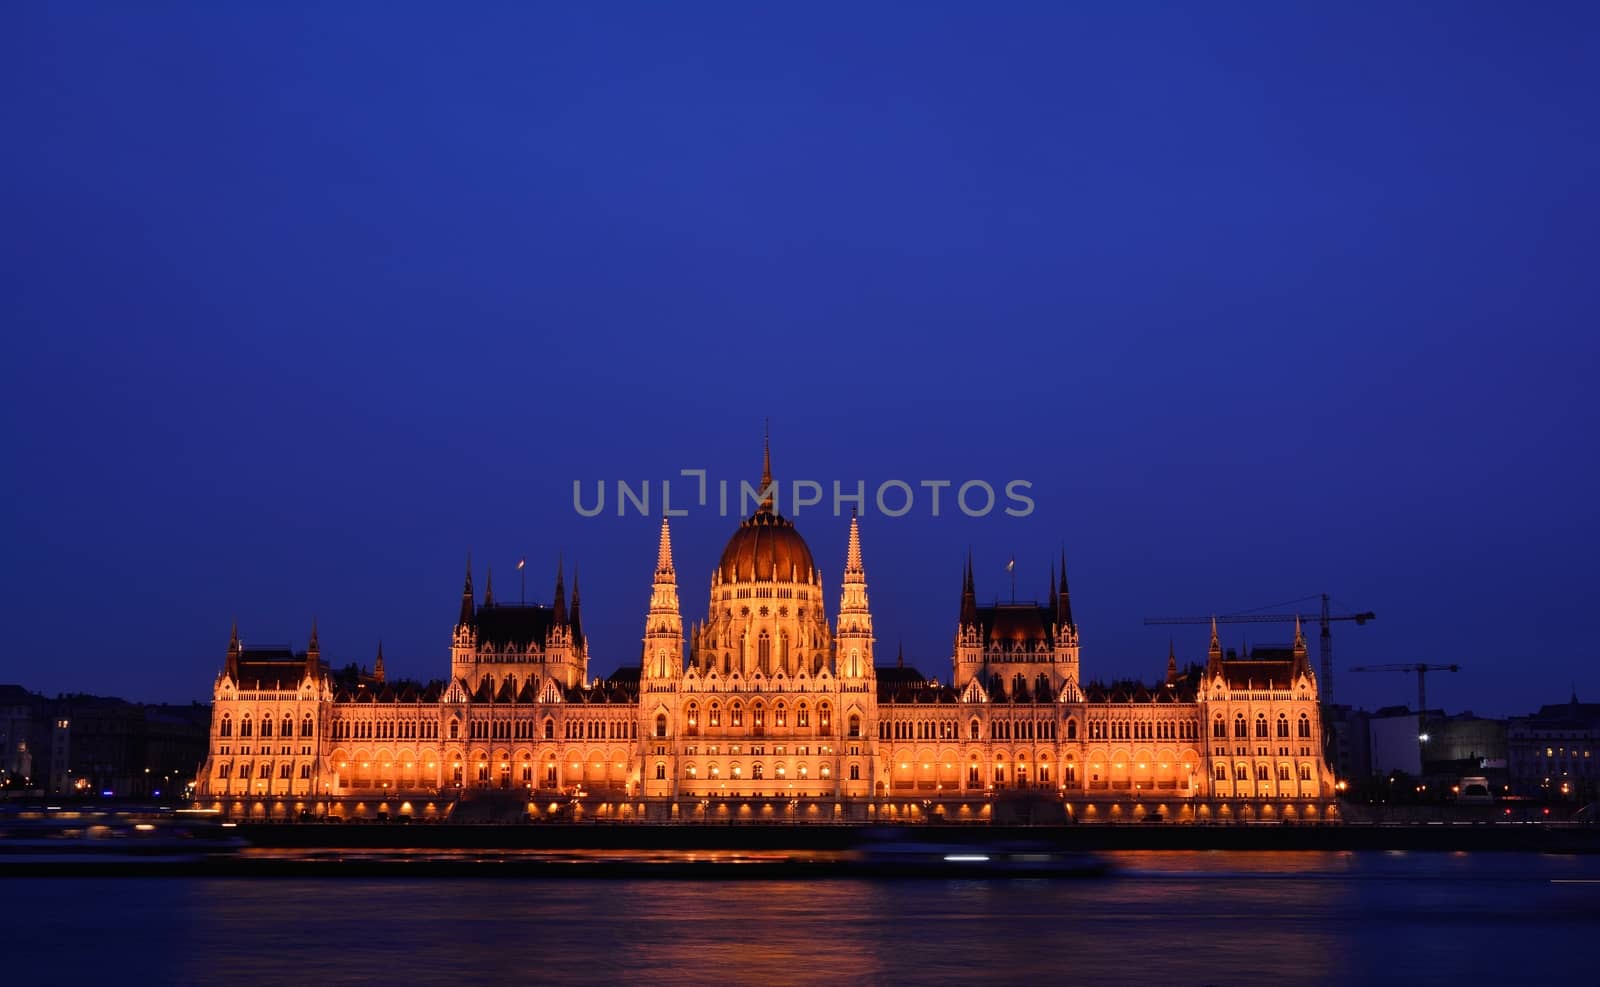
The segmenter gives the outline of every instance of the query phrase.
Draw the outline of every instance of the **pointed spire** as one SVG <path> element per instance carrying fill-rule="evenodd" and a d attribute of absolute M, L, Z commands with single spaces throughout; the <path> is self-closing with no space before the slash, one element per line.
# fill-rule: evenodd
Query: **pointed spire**
<path fill-rule="evenodd" d="M 1211 620 L 1211 631 L 1208 649 L 1208 655 L 1213 658 L 1220 658 L 1222 654 L 1217 620 L 1214 614 Z"/>
<path fill-rule="evenodd" d="M 964 568 L 960 620 L 961 627 L 977 624 L 977 612 L 971 551 L 969 547 Z"/>
<path fill-rule="evenodd" d="M 774 497 L 769 493 L 765 493 L 772 485 L 772 476 L 770 450 L 770 419 L 767 419 L 764 428 L 763 457 L 763 464 L 760 488 L 764 493 L 758 513 L 773 514 L 774 504 Z"/>
<path fill-rule="evenodd" d="M 241 649 L 240 638 L 239 640 L 237 620 L 233 619 L 229 649 L 229 655 L 237 655 Z"/>
<path fill-rule="evenodd" d="M 493 606 L 492 565 L 486 568 L 486 588 L 483 606 L 488 607 Z"/>
<path fill-rule="evenodd" d="M 475 605 L 472 577 L 471 555 L 469 550 L 467 555 L 464 585 L 458 621 L 458 625 L 466 625 L 472 623 L 474 617 Z"/>
<path fill-rule="evenodd" d="M 846 573 L 851 574 L 864 572 L 862 557 L 857 512 L 853 507 L 849 531 L 847 550 Z"/>
<path fill-rule="evenodd" d="M 318 627 L 318 621 L 314 618 L 305 660 L 305 671 L 308 676 L 314 676 L 318 673 L 320 666 L 320 653 Z"/>
<path fill-rule="evenodd" d="M 575 564 L 574 571 L 570 624 L 572 628 L 574 641 L 581 645 L 582 639 L 580 608 L 580 595 L 578 569 Z"/>
<path fill-rule="evenodd" d="M 1060 560 L 1060 579 L 1056 605 L 1056 617 L 1057 623 L 1066 626 L 1076 625 L 1072 613 L 1066 566 L 1065 552 L 1063 547 Z"/>
<path fill-rule="evenodd" d="M 568 619 L 566 605 L 563 573 L 564 567 L 564 559 L 558 555 L 558 570 L 555 587 L 553 607 L 554 611 L 554 620 L 557 625 L 566 624 Z"/>
<path fill-rule="evenodd" d="M 383 650 L 381 639 L 379 640 L 374 668 L 374 676 L 377 682 L 381 684 L 385 682 L 386 677 Z"/>
<path fill-rule="evenodd" d="M 1293 648 L 1296 656 L 1302 656 L 1306 654 L 1307 650 L 1307 643 L 1304 635 L 1300 618 L 1297 613 L 1295 624 L 1295 632 Z"/>
<path fill-rule="evenodd" d="M 903 640 L 897 643 L 897 653 L 896 664 L 897 668 L 904 668 Z"/>
<path fill-rule="evenodd" d="M 675 576 L 668 517 L 663 516 L 661 524 L 656 572 L 657 576 Z"/>
<path fill-rule="evenodd" d="M 226 675 L 237 682 L 239 674 L 238 662 L 242 651 L 242 647 L 238 633 L 237 619 L 234 619 L 232 627 L 231 637 L 226 660 Z"/>
<path fill-rule="evenodd" d="M 1169 688 L 1177 683 L 1178 672 L 1175 651 L 1175 644 L 1169 637 L 1169 653 L 1167 667 L 1167 675 L 1166 683 Z"/>

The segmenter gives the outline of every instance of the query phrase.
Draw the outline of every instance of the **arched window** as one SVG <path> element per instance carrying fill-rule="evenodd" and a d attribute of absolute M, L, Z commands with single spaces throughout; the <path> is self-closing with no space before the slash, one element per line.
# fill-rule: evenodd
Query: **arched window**
<path fill-rule="evenodd" d="M 826 703 L 819 705 L 819 731 L 825 734 L 830 730 L 831 718 L 831 707 Z"/>
<path fill-rule="evenodd" d="M 980 740 L 980 721 L 976 718 L 972 718 L 969 724 L 969 740 Z"/>
<path fill-rule="evenodd" d="M 775 706 L 775 726 L 784 728 L 787 724 L 787 711 L 784 703 L 780 702 Z"/>
<path fill-rule="evenodd" d="M 734 702 L 731 707 L 731 724 L 734 728 L 743 726 L 743 712 L 742 705 L 738 702 Z"/>
<path fill-rule="evenodd" d="M 1307 715 L 1303 713 L 1299 715 L 1298 726 L 1298 736 L 1301 738 L 1310 738 L 1311 734 L 1311 728 L 1310 721 Z"/>
<path fill-rule="evenodd" d="M 667 736 L 667 716 L 663 712 L 655 717 L 655 737 L 659 738 L 663 738 Z"/>
<path fill-rule="evenodd" d="M 1267 764 L 1259 764 L 1257 767 L 1257 779 L 1264 782 L 1269 780 L 1269 770 Z"/>
<path fill-rule="evenodd" d="M 1026 697 L 1026 681 L 1024 677 L 1021 673 L 1016 673 L 1013 678 L 1012 683 L 1012 691 L 1013 697 L 1019 700 L 1024 700 Z"/>
<path fill-rule="evenodd" d="M 991 699 L 997 700 L 1004 697 L 1003 680 L 997 672 L 990 676 L 989 689 Z"/>
<path fill-rule="evenodd" d="M 239 736 L 243 738 L 247 738 L 252 736 L 252 720 L 248 714 L 243 717 L 240 726 L 240 731 Z"/>
<path fill-rule="evenodd" d="M 658 762 L 655 766 L 655 776 L 656 780 L 665 780 L 666 776 L 666 767 L 664 763 Z"/>
<path fill-rule="evenodd" d="M 685 731 L 688 736 L 698 736 L 699 713 L 697 704 L 691 702 L 688 707 L 686 712 Z"/>
<path fill-rule="evenodd" d="M 1226 724 L 1221 714 L 1218 714 L 1214 721 L 1213 730 L 1213 737 L 1220 739 L 1225 739 L 1227 735 Z"/>
<path fill-rule="evenodd" d="M 1071 740 L 1077 739 L 1077 724 L 1075 719 L 1068 719 L 1066 726 L 1066 739 Z"/>
<path fill-rule="evenodd" d="M 1289 738 L 1289 725 L 1287 715 L 1280 713 L 1277 719 L 1276 735 L 1280 738 Z"/>
<path fill-rule="evenodd" d="M 758 733 L 764 730 L 765 724 L 765 707 L 758 701 L 752 708 L 752 725 Z"/>
<path fill-rule="evenodd" d="M 460 723 L 456 718 L 451 718 L 449 726 L 449 739 L 459 739 L 460 733 Z"/>
<path fill-rule="evenodd" d="M 1039 673 L 1036 678 L 1034 689 L 1035 698 L 1039 701 L 1048 701 L 1050 692 L 1049 679 L 1044 673 Z"/>
<path fill-rule="evenodd" d="M 1290 766 L 1286 763 L 1280 763 L 1278 767 L 1278 781 L 1290 781 Z"/>
<path fill-rule="evenodd" d="M 293 737 L 293 722 L 291 717 L 286 713 L 281 723 L 280 736 L 286 737 Z"/>
<path fill-rule="evenodd" d="M 1264 713 L 1258 713 L 1256 720 L 1256 725 L 1255 734 L 1257 738 L 1266 738 L 1269 736 L 1267 719 Z"/>
<path fill-rule="evenodd" d="M 761 762 L 757 762 L 752 765 L 752 780 L 760 780 L 764 778 L 764 766 Z"/>
<path fill-rule="evenodd" d="M 314 722 L 312 717 L 309 713 L 304 716 L 301 726 L 301 737 L 306 738 L 314 736 Z"/>
<path fill-rule="evenodd" d="M 554 721 L 550 717 L 544 720 L 543 731 L 543 735 L 545 739 L 554 739 Z"/>
<path fill-rule="evenodd" d="M 1235 738 L 1244 739 L 1248 737 L 1248 730 L 1246 720 L 1243 713 L 1238 713 L 1235 718 L 1234 731 Z"/>
<path fill-rule="evenodd" d="M 719 703 L 713 702 L 709 709 L 708 725 L 712 727 L 721 727 L 721 712 Z"/>
<path fill-rule="evenodd" d="M 1299 766 L 1299 779 L 1302 781 L 1311 781 L 1311 765 L 1307 763 L 1301 763 Z"/>
<path fill-rule="evenodd" d="M 263 716 L 260 725 L 260 736 L 264 738 L 272 737 L 273 732 L 273 722 L 270 716 Z"/>
<path fill-rule="evenodd" d="M 1218 763 L 1215 768 L 1216 781 L 1227 781 L 1227 769 L 1225 764 Z"/>
<path fill-rule="evenodd" d="M 769 636 L 766 630 L 762 630 L 759 635 L 757 644 L 758 660 L 758 669 L 765 674 L 770 674 L 771 644 Z"/>
<path fill-rule="evenodd" d="M 848 726 L 848 736 L 851 738 L 859 738 L 861 735 L 861 720 L 859 715 L 853 714 L 849 717 Z"/>
<path fill-rule="evenodd" d="M 807 705 L 802 702 L 797 709 L 797 727 L 804 728 L 809 727 L 810 723 L 809 711 Z"/>
<path fill-rule="evenodd" d="M 230 714 L 224 714 L 220 721 L 219 732 L 219 736 L 224 737 L 232 737 L 233 733 L 233 724 Z"/>
<path fill-rule="evenodd" d="M 1248 768 L 1245 764 L 1241 763 L 1236 766 L 1236 781 L 1249 781 L 1249 776 Z"/>

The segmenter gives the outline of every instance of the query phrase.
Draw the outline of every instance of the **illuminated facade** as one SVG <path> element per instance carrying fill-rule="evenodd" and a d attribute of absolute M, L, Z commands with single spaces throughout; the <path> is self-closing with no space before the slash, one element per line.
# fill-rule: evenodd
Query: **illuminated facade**
<path fill-rule="evenodd" d="M 732 535 L 712 576 L 706 618 L 684 631 L 668 522 L 662 521 L 639 663 L 604 679 L 591 679 L 576 576 L 569 609 L 560 572 L 551 606 L 498 603 L 490 583 L 478 602 L 469 565 L 452 640 L 450 680 L 426 685 L 387 682 L 380 648 L 373 674 L 333 673 L 320 657 L 315 628 L 307 652 L 249 649 L 233 634 L 225 669 L 216 681 L 210 756 L 196 784 L 199 801 L 231 812 L 283 816 L 384 813 L 444 814 L 462 800 L 520 791 L 533 815 L 595 814 L 665 820 L 736 816 L 859 819 L 932 815 L 978 819 L 1015 800 L 1050 801 L 1082 820 L 1160 816 L 1165 819 L 1323 818 L 1332 812 L 1333 783 L 1323 759 L 1316 679 L 1298 626 L 1292 648 L 1243 656 L 1223 652 L 1214 625 L 1206 663 L 1181 671 L 1171 652 L 1159 684 L 1085 684 L 1064 559 L 1046 602 L 978 604 L 970 559 L 963 574 L 949 680 L 878 662 L 859 523 L 852 517 L 836 615 L 828 620 L 823 576 L 793 523 L 776 512 L 769 498 Z"/>

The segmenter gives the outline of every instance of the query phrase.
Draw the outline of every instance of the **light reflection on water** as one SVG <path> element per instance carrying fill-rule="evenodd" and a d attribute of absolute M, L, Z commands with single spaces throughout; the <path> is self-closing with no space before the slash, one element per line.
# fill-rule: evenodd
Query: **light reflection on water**
<path fill-rule="evenodd" d="M 583 881 L 552 879 L 32 879 L 3 881 L 13 982 L 80 982 L 117 964 L 123 982 L 355 982 L 448 983 L 542 980 L 702 984 L 708 982 L 1054 982 L 1096 977 L 1100 983 L 1480 982 L 1487 979 L 1583 979 L 1600 909 L 1600 883 L 1553 883 L 1600 880 L 1600 859 L 1509 854 L 1180 853 L 1113 853 L 1120 877 L 1073 881 Z"/>

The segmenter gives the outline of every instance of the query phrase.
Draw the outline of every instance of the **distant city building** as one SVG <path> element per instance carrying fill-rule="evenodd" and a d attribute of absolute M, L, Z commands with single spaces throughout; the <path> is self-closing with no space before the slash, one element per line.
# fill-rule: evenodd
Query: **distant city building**
<path fill-rule="evenodd" d="M 1420 721 L 1416 713 L 1406 706 L 1393 706 L 1380 709 L 1368 715 L 1371 773 L 1376 776 L 1386 776 L 1398 772 L 1413 776 L 1421 775 Z"/>
<path fill-rule="evenodd" d="M 1597 789 L 1600 773 L 1596 766 L 1596 753 L 1600 748 L 1600 703 L 1580 703 L 1575 693 L 1567 703 L 1545 705 L 1535 714 L 1511 719 L 1507 726 L 1507 754 L 1510 783 L 1514 793 L 1531 797 L 1594 799 L 1600 794 Z"/>
<path fill-rule="evenodd" d="M 732 534 L 713 573 L 704 621 L 683 626 L 668 522 L 662 520 L 639 661 L 604 679 L 591 679 L 576 574 L 569 606 L 560 569 L 550 606 L 511 604 L 495 598 L 491 576 L 479 601 L 469 565 L 450 648 L 450 678 L 430 684 L 387 681 L 380 647 L 373 673 L 333 672 L 321 657 L 315 627 L 306 652 L 248 647 L 234 633 L 215 690 L 209 757 L 196 783 L 199 801 L 236 814 L 279 816 L 397 813 L 428 815 L 462 794 L 519 789 L 534 814 L 589 812 L 621 818 L 886 818 L 941 813 L 955 819 L 988 814 L 992 799 L 1046 798 L 1082 818 L 1323 818 L 1332 811 L 1333 781 L 1323 762 L 1317 684 L 1299 627 L 1292 648 L 1225 656 L 1214 627 L 1206 661 L 1182 671 L 1170 651 L 1164 677 L 1153 684 L 1083 682 L 1079 638 L 1063 561 L 1045 602 L 979 604 L 970 559 L 962 575 L 948 680 L 895 663 L 879 665 L 858 522 L 851 520 L 835 620 L 827 619 L 823 576 L 793 522 L 775 512 L 770 497 Z M 769 456 L 761 487 L 771 487 Z"/>
<path fill-rule="evenodd" d="M 0 687 L 0 783 L 9 791 L 127 796 L 180 795 L 207 752 L 209 706 L 145 705 L 114 698 L 74 694 L 50 698 L 10 685 Z"/>

